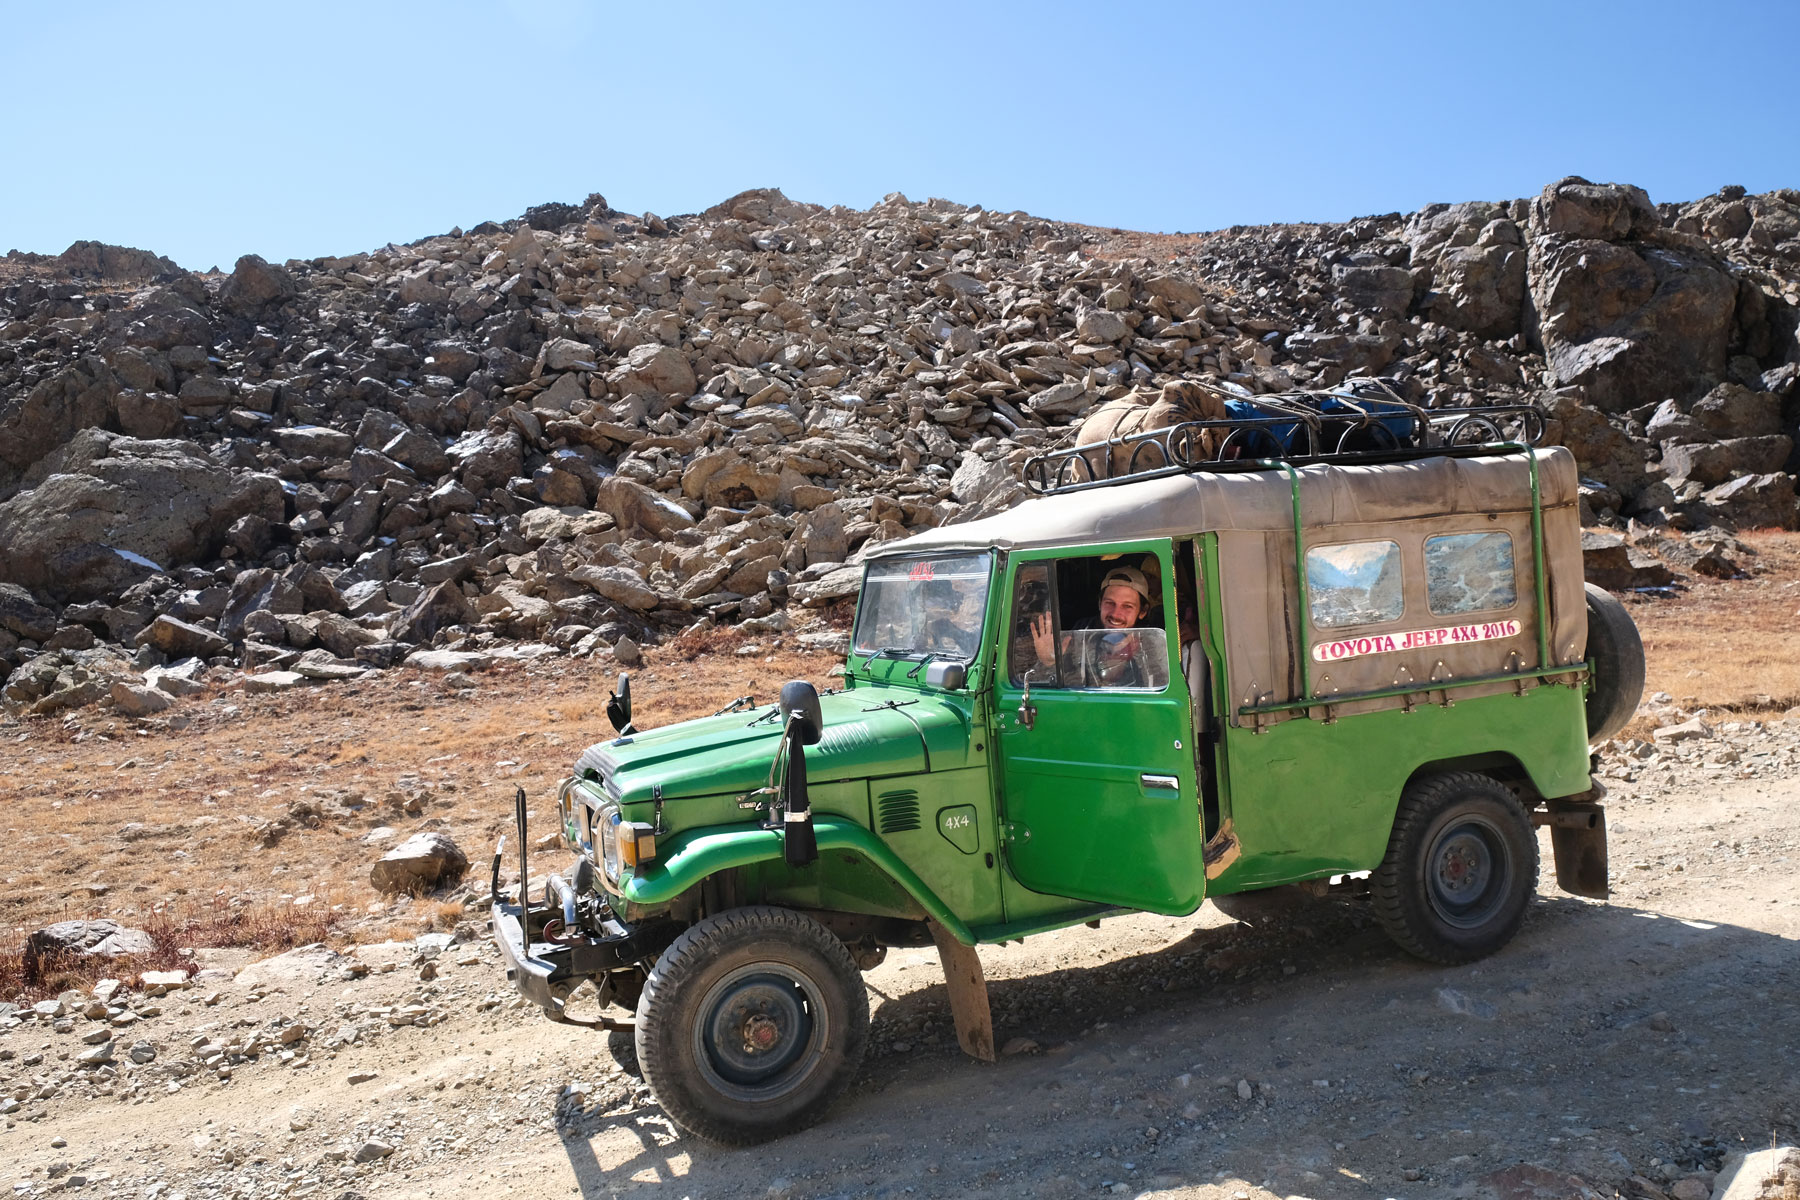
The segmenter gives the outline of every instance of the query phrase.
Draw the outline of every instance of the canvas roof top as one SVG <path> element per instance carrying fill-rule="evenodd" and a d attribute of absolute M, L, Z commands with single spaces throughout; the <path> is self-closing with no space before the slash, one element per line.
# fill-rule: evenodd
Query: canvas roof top
<path fill-rule="evenodd" d="M 1237 472 L 1194 472 L 1036 498 L 988 518 L 934 529 L 872 549 L 869 559 L 956 549 L 1031 549 L 1192 535 L 1203 531 L 1292 529 L 1292 496 L 1288 473 L 1279 469 Z M 1410 462 L 1376 465 L 1314 464 L 1298 468 L 1304 525 L 1313 528 L 1455 514 L 1528 511 L 1531 504 L 1528 455 L 1515 453 L 1467 458 L 1431 457 Z M 1575 460 L 1564 447 L 1536 450 L 1543 507 L 1548 509 L 1576 503 L 1578 482 Z"/>

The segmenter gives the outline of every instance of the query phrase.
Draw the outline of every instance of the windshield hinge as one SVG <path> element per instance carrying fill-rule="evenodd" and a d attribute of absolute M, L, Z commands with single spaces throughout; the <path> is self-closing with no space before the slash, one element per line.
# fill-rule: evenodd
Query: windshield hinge
<path fill-rule="evenodd" d="M 1028 842 L 1032 836 L 1028 827 L 1020 823 L 1008 821 L 1001 824 L 1002 841 L 1006 843 L 1019 842 Z"/>

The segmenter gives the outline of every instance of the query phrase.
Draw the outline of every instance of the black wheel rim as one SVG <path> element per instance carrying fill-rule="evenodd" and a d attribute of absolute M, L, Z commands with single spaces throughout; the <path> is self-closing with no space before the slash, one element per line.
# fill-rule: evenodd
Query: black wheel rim
<path fill-rule="evenodd" d="M 1470 816 L 1447 825 L 1434 839 L 1425 860 L 1425 891 L 1432 910 L 1444 923 L 1461 930 L 1477 929 L 1489 922 L 1502 908 L 1511 889 L 1514 864 L 1500 828 L 1482 818 Z"/>
<path fill-rule="evenodd" d="M 803 1085 L 818 1066 L 829 1035 L 829 1018 L 816 983 L 805 973 L 789 965 L 764 963 L 738 968 L 713 985 L 701 1002 L 693 1033 L 693 1053 L 700 1070 L 712 1087 L 734 1100 L 755 1103 L 779 1099 Z"/>

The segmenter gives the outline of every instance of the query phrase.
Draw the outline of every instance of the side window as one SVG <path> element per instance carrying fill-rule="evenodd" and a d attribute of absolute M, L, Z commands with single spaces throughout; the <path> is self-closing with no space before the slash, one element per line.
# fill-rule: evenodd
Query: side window
<path fill-rule="evenodd" d="M 1434 615 L 1448 615 L 1511 608 L 1517 601 L 1512 538 L 1504 531 L 1434 536 L 1424 543 L 1429 607 Z"/>
<path fill-rule="evenodd" d="M 1024 685 L 1028 672 L 1032 688 L 1162 690 L 1169 683 L 1169 651 L 1161 600 L 1162 567 L 1155 556 L 1122 556 L 1090 556 L 1024 564 L 1015 575 L 1009 618 L 1008 677 L 1014 685 Z"/>
<path fill-rule="evenodd" d="M 1040 665 L 1035 645 L 1036 635 L 1048 621 L 1053 625 L 1049 564 L 1031 563 L 1022 566 L 1015 577 L 1011 613 L 1011 634 L 1009 646 L 1009 680 L 1015 684 L 1023 684 L 1027 672 L 1032 672 L 1033 685 L 1044 686 L 1053 670 Z"/>
<path fill-rule="evenodd" d="M 1400 548 L 1394 541 L 1371 541 L 1310 548 L 1306 554 L 1306 573 L 1310 604 L 1310 619 L 1316 628 L 1331 628 L 1382 623 L 1400 618 L 1404 608 Z"/>

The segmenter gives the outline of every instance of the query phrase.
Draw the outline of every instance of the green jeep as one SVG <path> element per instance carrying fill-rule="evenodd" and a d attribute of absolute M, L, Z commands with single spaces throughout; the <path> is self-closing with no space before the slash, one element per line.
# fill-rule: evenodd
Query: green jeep
<path fill-rule="evenodd" d="M 1550 827 L 1558 885 L 1579 896 L 1606 896 L 1606 829 L 1588 746 L 1617 732 L 1634 711 L 1643 683 L 1642 643 L 1618 601 L 1583 583 L 1575 462 L 1566 450 L 1510 442 L 1434 445 L 1423 419 L 1411 446 L 1390 437 L 1360 451 L 1233 456 L 1229 440 L 1163 431 L 1148 456 L 1129 438 L 1032 460 L 1026 479 L 1040 495 L 1002 514 L 880 546 L 869 554 L 841 691 L 788 683 L 778 701 L 649 731 L 633 727 L 626 679 L 609 710 L 622 735 L 586 749 L 556 796 L 557 819 L 575 862 L 535 899 L 526 893 L 526 797 L 518 795 L 519 886 L 508 902 L 495 855 L 493 929 L 515 986 L 556 1020 L 634 1033 L 640 1069 L 669 1117 L 686 1131 L 730 1145 L 782 1136 L 813 1120 L 854 1077 L 867 1040 L 870 1007 L 858 971 L 880 963 L 888 946 L 937 945 L 961 1047 L 991 1061 L 994 1043 L 977 947 L 1135 910 L 1176 916 L 1273 888 L 1362 892 L 1379 922 L 1405 951 L 1439 963 L 1463 963 L 1499 950 L 1517 931 L 1538 883 L 1538 824 Z M 567 1007 L 584 980 L 598 990 L 599 1016 L 575 1017 Z"/>

